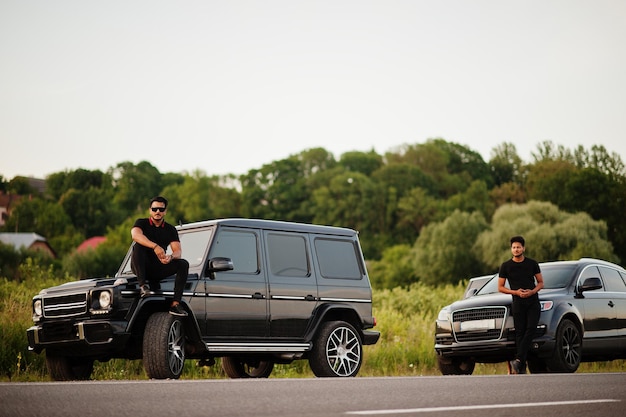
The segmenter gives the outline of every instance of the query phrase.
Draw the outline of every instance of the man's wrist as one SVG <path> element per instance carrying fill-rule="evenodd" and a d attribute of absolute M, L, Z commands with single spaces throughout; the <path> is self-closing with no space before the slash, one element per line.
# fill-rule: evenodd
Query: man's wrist
<path fill-rule="evenodd" d="M 156 242 L 152 248 L 152 250 L 155 250 L 157 248 L 158 244 Z"/>

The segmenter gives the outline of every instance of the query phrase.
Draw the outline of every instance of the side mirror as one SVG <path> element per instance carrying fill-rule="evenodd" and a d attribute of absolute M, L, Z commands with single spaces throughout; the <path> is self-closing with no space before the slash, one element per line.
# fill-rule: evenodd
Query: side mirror
<path fill-rule="evenodd" d="M 593 278 L 589 278 L 585 279 L 585 280 L 580 288 L 580 292 L 589 291 L 595 290 L 603 288 L 602 281 L 597 277 L 591 277 Z"/>
<path fill-rule="evenodd" d="M 207 273 L 211 279 L 215 279 L 214 273 L 219 272 L 232 270 L 234 269 L 234 265 L 231 258 L 221 257 L 216 257 L 209 260 L 206 270 Z"/>

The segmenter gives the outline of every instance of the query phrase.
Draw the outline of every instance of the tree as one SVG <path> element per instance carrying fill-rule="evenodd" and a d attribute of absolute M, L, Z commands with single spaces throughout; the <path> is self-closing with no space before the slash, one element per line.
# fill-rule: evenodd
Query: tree
<path fill-rule="evenodd" d="M 17 176 L 10 180 L 6 186 L 6 191 L 12 194 L 21 195 L 29 195 L 38 196 L 39 192 L 32 186 L 26 177 Z"/>
<path fill-rule="evenodd" d="M 532 201 L 524 205 L 510 204 L 499 207 L 494 214 L 490 230 L 484 231 L 478 238 L 472 250 L 490 270 L 495 272 L 501 263 L 510 257 L 510 238 L 515 235 L 524 235 L 526 242 L 526 254 L 540 262 L 547 261 L 577 259 L 581 257 L 595 257 L 616 262 L 617 258 L 613 252 L 613 248 L 607 237 L 607 231 L 606 222 L 593 220 L 588 214 L 582 212 L 573 214 L 561 210 L 555 205 L 548 202 Z"/>
<path fill-rule="evenodd" d="M 417 279 L 411 259 L 411 246 L 402 244 L 388 247 L 383 252 L 381 259 L 377 261 L 373 260 L 368 262 L 368 273 L 373 287 L 377 289 L 389 289 L 401 286 L 405 287 L 416 281 Z"/>
<path fill-rule="evenodd" d="M 339 164 L 347 169 L 348 171 L 359 172 L 365 175 L 369 176 L 378 169 L 383 166 L 383 162 L 382 157 L 373 150 L 369 152 L 361 152 L 355 151 L 343 153 L 340 159 Z"/>
<path fill-rule="evenodd" d="M 182 184 L 169 185 L 162 192 L 170 202 L 168 209 L 169 222 L 176 223 L 180 222 L 184 223 L 218 218 L 233 217 L 240 217 L 241 196 L 235 189 L 219 186 L 222 178 L 215 176 L 209 177 L 202 171 L 197 170 L 191 174 L 185 175 Z"/>
<path fill-rule="evenodd" d="M 485 231 L 489 226 L 480 212 L 468 213 L 457 210 L 442 222 L 432 223 L 424 227 L 413 248 L 412 252 L 414 272 L 420 282 L 431 285 L 439 285 L 449 283 L 455 283 L 471 277 L 484 274 L 485 266 L 471 249 L 472 245 L 481 233 Z"/>
<path fill-rule="evenodd" d="M 162 189 L 161 174 L 153 165 L 146 161 L 143 161 L 136 165 L 130 162 L 125 162 L 119 163 L 116 167 L 109 170 L 109 173 L 113 179 L 115 188 L 114 202 L 123 210 L 128 214 L 137 212 L 146 207 L 150 199 L 160 193 Z"/>
<path fill-rule="evenodd" d="M 511 143 L 504 143 L 495 147 L 491 152 L 491 158 L 489 162 L 495 186 L 500 186 L 507 183 L 521 184 L 523 180 L 524 169 L 522 161 L 517 152 L 515 145 Z"/>
<path fill-rule="evenodd" d="M 101 171 L 97 170 L 92 171 L 83 169 L 76 169 L 78 170 L 54 173 L 49 175 L 46 180 L 46 187 L 48 196 L 54 200 L 60 200 L 64 194 L 70 190 L 86 191 L 90 189 L 107 190 L 112 190 L 112 179 L 110 175 L 106 174 Z"/>
<path fill-rule="evenodd" d="M 247 217 L 292 221 L 307 221 L 301 209 L 303 205 L 309 198 L 306 179 L 303 175 L 302 164 L 298 157 L 292 156 L 288 158 L 264 165 L 261 169 L 253 169 L 241 177 L 242 189 L 242 214 Z"/>

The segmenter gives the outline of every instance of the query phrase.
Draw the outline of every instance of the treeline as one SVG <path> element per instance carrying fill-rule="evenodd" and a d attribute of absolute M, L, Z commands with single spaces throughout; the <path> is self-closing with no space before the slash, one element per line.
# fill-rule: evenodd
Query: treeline
<path fill-rule="evenodd" d="M 169 199 L 168 222 L 179 223 L 226 217 L 249 217 L 341 226 L 358 229 L 374 286 L 388 288 L 420 281 L 427 283 L 451 283 L 493 271 L 508 255 L 508 237 L 518 233 L 527 235 L 528 255 L 542 261 L 593 256 L 617 262 L 626 259 L 623 207 L 626 191 L 624 164 L 618 154 L 611 154 L 602 146 L 570 149 L 547 142 L 539 144 L 529 163 L 521 160 L 513 143 L 505 143 L 493 149 L 488 163 L 471 148 L 441 139 L 434 139 L 421 143 L 404 145 L 382 155 L 372 151 L 345 152 L 337 159 L 324 148 L 309 149 L 251 170 L 244 175 L 208 176 L 202 170 L 180 173 L 162 173 L 147 161 L 138 163 L 122 162 L 106 171 L 80 169 L 50 174 L 46 179 L 46 193 L 40 196 L 22 176 L 8 181 L 0 176 L 0 191 L 24 196 L 13 209 L 2 231 L 35 232 L 45 237 L 60 257 L 52 263 L 56 271 L 76 278 L 114 274 L 130 242 L 129 230 L 136 217 L 147 215 L 147 204 L 151 197 L 160 193 Z M 19 266 L 29 254 L 0 245 L 0 276 L 19 280 Z M 84 239 L 105 234 L 107 240 L 94 251 L 78 254 L 74 250 Z"/>

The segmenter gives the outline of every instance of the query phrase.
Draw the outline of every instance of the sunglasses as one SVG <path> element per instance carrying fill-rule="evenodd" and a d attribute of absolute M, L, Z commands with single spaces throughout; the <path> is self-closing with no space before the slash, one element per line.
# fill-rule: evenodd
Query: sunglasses
<path fill-rule="evenodd" d="M 166 208 L 164 207 L 151 207 L 152 212 L 157 212 L 157 211 L 161 212 L 165 212 L 166 210 Z"/>

